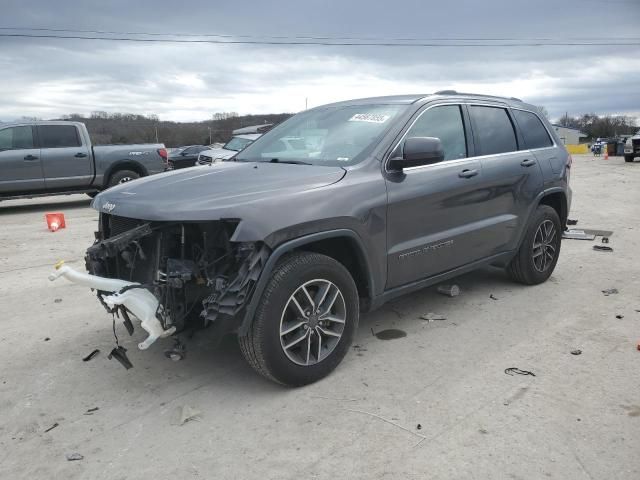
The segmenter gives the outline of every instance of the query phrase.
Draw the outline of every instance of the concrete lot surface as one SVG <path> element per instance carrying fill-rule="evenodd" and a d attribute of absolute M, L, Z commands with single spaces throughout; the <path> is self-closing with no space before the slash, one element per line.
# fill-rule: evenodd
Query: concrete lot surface
<path fill-rule="evenodd" d="M 114 346 L 111 320 L 90 291 L 61 279 L 52 283 L 46 277 L 60 258 L 82 271 L 84 250 L 91 244 L 98 217 L 83 196 L 0 202 L 0 479 L 129 479 L 212 478 L 223 479 L 472 479 L 640 479 L 640 352 L 635 348 L 640 336 L 640 163 L 625 164 L 622 158 L 605 159 L 575 155 L 572 175 L 574 202 L 570 217 L 580 220 L 577 227 L 613 230 L 611 254 L 592 250 L 600 241 L 565 240 L 556 271 L 547 283 L 533 288 L 512 284 L 500 270 L 483 270 L 457 279 L 462 295 L 449 299 L 430 289 L 403 297 L 362 319 L 353 350 L 333 374 L 316 384 L 300 389 L 282 388 L 258 377 L 245 363 L 233 338 L 225 339 L 218 350 L 208 347 L 206 335 L 187 340 L 187 358 L 174 363 L 163 356 L 172 340 L 159 341 L 146 353 L 135 346 L 144 336 L 139 327 L 131 338 L 120 324 L 117 332 L 135 367 L 128 371 L 106 355 Z M 67 228 L 52 234 L 45 229 L 43 213 L 58 210 L 66 214 Z M 186 406 L 202 412 L 195 420 L 176 426 L 175 411 Z M 372 334 L 387 329 L 401 329 L 407 336 L 383 341 Z M 419 318 L 430 311 L 444 315 L 447 320 L 429 322 Z M 506 375 L 509 366 L 531 371 L 535 376 Z M 102 352 L 88 363 L 81 359 L 97 347 Z M 80 453 L 83 460 L 66 461 L 69 453 Z M 617 288 L 620 293 L 604 296 L 602 289 Z"/>

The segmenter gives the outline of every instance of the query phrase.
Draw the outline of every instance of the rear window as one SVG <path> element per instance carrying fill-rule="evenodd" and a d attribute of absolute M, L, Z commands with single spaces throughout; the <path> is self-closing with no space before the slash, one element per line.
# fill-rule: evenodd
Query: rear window
<path fill-rule="evenodd" d="M 72 125 L 45 125 L 38 127 L 38 131 L 41 148 L 51 148 L 74 147 L 81 146 L 81 144 L 76 127 Z"/>
<path fill-rule="evenodd" d="M 522 133 L 526 147 L 530 149 L 550 147 L 553 143 L 547 131 L 539 118 L 533 113 L 520 110 L 512 110 L 513 113 Z"/>
<path fill-rule="evenodd" d="M 18 126 L 16 127 L 12 127 L 0 130 L 0 151 L 4 150 L 25 149 L 30 149 L 34 148 L 32 126 Z"/>
<path fill-rule="evenodd" d="M 470 106 L 469 111 L 472 121 L 477 155 L 488 155 L 516 151 L 518 150 L 516 138 L 513 126 L 507 112 L 504 108 L 479 106 Z"/>

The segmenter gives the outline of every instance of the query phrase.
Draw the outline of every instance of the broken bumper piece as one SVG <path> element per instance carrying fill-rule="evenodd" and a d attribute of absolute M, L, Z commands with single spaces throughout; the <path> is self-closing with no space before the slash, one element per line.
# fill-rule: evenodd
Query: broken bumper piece
<path fill-rule="evenodd" d="M 106 278 L 77 271 L 60 262 L 55 267 L 55 271 L 49 275 L 49 280 L 54 281 L 61 276 L 76 284 L 92 288 L 101 292 L 108 292 L 102 298 L 108 308 L 114 309 L 118 306 L 122 306 L 140 320 L 142 328 L 148 333 L 148 337 L 142 342 L 138 344 L 138 349 L 145 350 L 158 339 L 172 335 L 176 330 L 175 326 L 165 330 L 156 315 L 159 306 L 159 302 L 155 295 L 138 283 L 118 279 Z"/>

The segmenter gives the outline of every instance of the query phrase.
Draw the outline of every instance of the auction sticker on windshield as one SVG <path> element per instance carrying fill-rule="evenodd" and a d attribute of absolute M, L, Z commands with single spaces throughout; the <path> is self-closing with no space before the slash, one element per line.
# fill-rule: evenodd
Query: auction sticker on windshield
<path fill-rule="evenodd" d="M 348 120 L 351 121 L 356 121 L 372 123 L 380 123 L 378 124 L 385 123 L 390 117 L 390 115 L 377 114 L 359 113 L 361 114 L 356 114 Z"/>

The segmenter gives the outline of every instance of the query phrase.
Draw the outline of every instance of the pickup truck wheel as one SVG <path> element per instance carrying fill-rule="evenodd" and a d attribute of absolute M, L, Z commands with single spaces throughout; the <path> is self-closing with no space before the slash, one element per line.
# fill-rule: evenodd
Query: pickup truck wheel
<path fill-rule="evenodd" d="M 630 163 L 634 161 L 634 156 L 632 155 L 626 155 L 624 156 L 625 162 Z"/>
<path fill-rule="evenodd" d="M 109 180 L 108 187 L 112 187 L 119 184 L 125 183 L 132 180 L 139 178 L 141 176 L 137 172 L 130 170 L 121 170 L 114 172 L 111 176 Z"/>
<path fill-rule="evenodd" d="M 531 285 L 539 284 L 547 280 L 553 272 L 559 256 L 562 232 L 560 219 L 555 209 L 546 205 L 539 205 L 534 213 L 518 252 L 511 262 L 507 269 L 511 278 L 520 283 Z"/>
<path fill-rule="evenodd" d="M 270 380 L 289 386 L 300 386 L 314 382 L 324 377 L 336 368 L 348 351 L 357 327 L 359 315 L 359 300 L 356 286 L 348 270 L 341 264 L 328 256 L 307 252 L 300 252 L 286 256 L 276 267 L 260 299 L 253 322 L 246 336 L 239 337 L 240 348 L 246 360 L 259 373 Z"/>

